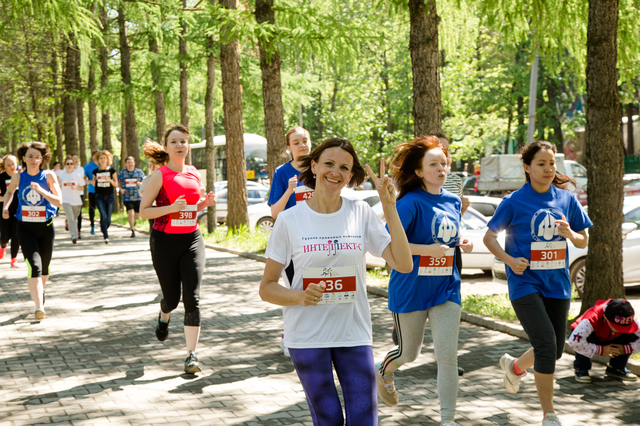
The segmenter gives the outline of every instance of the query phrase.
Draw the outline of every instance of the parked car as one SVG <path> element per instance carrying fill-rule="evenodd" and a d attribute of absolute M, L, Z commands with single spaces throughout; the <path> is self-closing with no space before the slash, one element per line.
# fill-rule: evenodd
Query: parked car
<path fill-rule="evenodd" d="M 254 182 L 248 181 L 247 186 L 248 206 L 264 202 L 268 196 L 269 189 L 262 185 Z M 225 188 L 221 189 L 216 192 L 217 199 L 216 206 L 216 219 L 217 223 L 222 223 L 226 222 L 227 216 L 227 196 L 226 181 L 224 181 Z M 207 214 L 208 209 L 206 208 L 201 211 L 197 214 L 198 222 L 201 226 L 206 226 Z"/>
<path fill-rule="evenodd" d="M 623 178 L 623 190 L 625 196 L 631 196 L 640 195 L 640 174 L 626 174 Z"/>
<path fill-rule="evenodd" d="M 487 218 L 489 218 L 493 216 L 499 205 L 502 201 L 502 198 L 482 196 L 466 196 L 470 202 L 470 207 L 476 210 L 480 213 Z"/>
<path fill-rule="evenodd" d="M 623 265 L 622 263 L 624 281 L 625 285 L 640 282 L 640 232 L 640 197 L 626 197 L 623 206 L 624 221 L 623 226 Z M 586 256 L 589 248 L 577 249 L 569 240 L 567 245 L 570 277 L 572 283 L 575 287 L 581 297 L 584 289 L 586 267 Z M 498 259 L 494 259 L 494 264 L 492 268 L 493 280 L 506 282 L 505 264 Z"/>

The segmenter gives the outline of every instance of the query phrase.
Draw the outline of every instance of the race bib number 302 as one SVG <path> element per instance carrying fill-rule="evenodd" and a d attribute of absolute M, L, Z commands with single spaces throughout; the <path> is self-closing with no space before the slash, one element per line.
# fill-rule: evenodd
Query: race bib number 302
<path fill-rule="evenodd" d="M 356 299 L 356 275 L 355 266 L 346 266 L 342 267 L 331 267 L 303 268 L 303 290 L 307 288 L 310 283 L 317 284 L 324 280 L 326 287 L 322 298 L 317 305 L 347 303 L 354 303 Z"/>
<path fill-rule="evenodd" d="M 445 256 L 439 258 L 430 256 L 421 256 L 420 259 L 418 274 L 420 276 L 448 276 L 452 275 L 455 249 L 450 247 L 445 253 Z"/>
<path fill-rule="evenodd" d="M 197 205 L 187 205 L 185 210 L 183 210 L 171 214 L 171 226 L 180 227 L 188 227 L 195 226 L 197 222 Z"/>
<path fill-rule="evenodd" d="M 530 270 L 543 270 L 560 269 L 565 268 L 566 250 L 566 241 L 554 241 L 552 242 L 535 242 L 531 243 L 531 253 Z"/>
<path fill-rule="evenodd" d="M 312 197 L 315 191 L 312 189 L 306 186 L 299 186 L 295 188 L 295 192 L 296 204 L 300 203 L 301 202 L 306 201 Z"/>
<path fill-rule="evenodd" d="M 22 222 L 46 222 L 46 206 L 22 206 Z"/>

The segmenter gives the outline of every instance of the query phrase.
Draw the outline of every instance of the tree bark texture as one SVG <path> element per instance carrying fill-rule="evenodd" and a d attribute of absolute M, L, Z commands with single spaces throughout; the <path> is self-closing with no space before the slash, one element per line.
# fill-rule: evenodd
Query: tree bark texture
<path fill-rule="evenodd" d="M 86 164 L 86 146 L 84 120 L 84 97 L 82 91 L 82 78 L 80 72 L 80 51 L 79 48 L 76 52 L 75 79 L 77 95 L 76 102 L 76 108 L 78 132 L 78 152 L 80 164 Z"/>
<path fill-rule="evenodd" d="M 188 98 L 189 100 L 188 91 L 188 68 L 187 57 L 188 53 L 187 46 L 187 42 L 185 38 L 187 34 L 187 25 L 185 21 L 181 21 L 181 35 L 179 39 L 180 71 L 180 102 L 181 124 L 182 124 L 189 128 L 189 113 Z M 186 164 L 192 164 L 191 151 L 189 149 L 186 160 Z M 187 0 L 182 0 L 183 9 L 187 7 Z"/>
<path fill-rule="evenodd" d="M 140 167 L 141 163 L 138 145 L 138 140 L 133 91 L 133 87 L 131 83 L 130 58 L 130 48 L 128 42 L 128 38 L 124 8 L 121 4 L 118 9 L 118 20 L 121 56 L 121 73 L 124 89 L 124 107 L 126 111 L 126 133 L 127 153 L 134 158 L 136 167 Z"/>
<path fill-rule="evenodd" d="M 214 144 L 214 114 L 213 116 L 214 102 L 215 74 L 215 57 L 213 51 L 215 44 L 214 37 L 210 36 L 206 38 L 207 58 L 207 80 L 205 98 L 205 134 L 206 144 L 205 148 L 206 162 L 206 192 L 214 192 L 216 176 L 216 170 Z M 210 233 L 214 232 L 217 223 L 216 216 L 216 205 L 207 208 L 207 231 Z"/>
<path fill-rule="evenodd" d="M 589 0 L 588 28 L 587 32 L 586 101 L 586 149 L 588 185 L 589 215 L 595 225 L 589 231 L 590 237 L 589 249 L 586 262 L 586 279 L 581 311 L 588 309 L 598 300 L 625 296 L 622 271 L 622 236 L 621 229 L 623 196 L 622 192 L 623 160 L 623 147 L 621 141 L 621 111 L 617 83 L 617 44 L 618 0 Z"/>
<path fill-rule="evenodd" d="M 109 73 L 108 60 L 109 55 L 108 44 L 109 29 L 106 8 L 102 8 L 99 16 L 102 28 L 104 44 L 106 45 L 100 47 L 101 75 L 101 86 L 104 90 L 108 84 L 108 77 Z M 103 105 L 101 117 L 102 129 L 102 149 L 112 151 L 111 140 L 111 124 L 109 108 Z"/>
<path fill-rule="evenodd" d="M 410 22 L 410 38 L 409 47 L 411 55 L 413 83 L 413 108 L 412 113 L 414 120 L 414 137 L 430 135 L 441 131 L 441 98 L 439 70 L 438 27 L 440 21 L 436 9 L 436 0 L 419 0 L 409 0 Z"/>
<path fill-rule="evenodd" d="M 95 65 L 92 61 L 89 71 L 88 88 L 89 118 L 89 131 L 90 139 L 89 143 L 90 147 L 90 154 L 94 153 L 98 149 L 97 130 L 98 132 L 97 115 L 97 106 L 95 94 Z M 86 164 L 86 160 L 81 160 L 83 165 Z"/>
<path fill-rule="evenodd" d="M 266 40 L 260 40 L 259 46 L 260 56 L 260 63 L 262 74 L 262 82 L 265 134 L 267 141 L 267 162 L 270 182 L 272 180 L 275 169 L 286 161 L 285 153 L 286 147 L 284 139 L 285 132 L 281 82 L 281 62 L 279 53 L 276 47 L 272 46 L 273 36 Z M 275 25 L 275 15 L 273 9 L 273 0 L 256 0 L 256 7 L 255 14 L 258 24 L 265 23 Z M 274 50 L 269 52 L 269 47 Z"/>
<path fill-rule="evenodd" d="M 159 49 L 157 39 L 150 35 L 149 42 L 149 48 L 150 52 L 155 53 L 151 63 L 151 71 L 155 97 L 154 101 L 155 107 L 155 120 L 157 136 L 157 142 L 162 144 L 166 125 L 165 105 L 164 94 L 161 84 L 161 68 L 159 62 Z"/>
<path fill-rule="evenodd" d="M 248 223 L 246 181 L 246 165 L 244 152 L 242 102 L 242 98 L 239 65 L 239 45 L 237 40 L 232 40 L 226 43 L 221 43 L 220 52 L 220 59 L 223 99 L 224 125 L 226 141 L 228 206 L 227 225 L 229 229 L 234 230 Z M 228 9 L 237 9 L 237 0 L 221 0 L 221 4 Z M 226 40 L 227 27 L 222 27 L 221 40 Z"/>
<path fill-rule="evenodd" d="M 62 106 L 59 95 L 57 97 L 58 85 L 58 62 L 57 51 L 54 45 L 52 52 L 51 68 L 52 72 L 52 83 L 55 101 L 52 110 L 53 127 L 56 138 L 56 145 L 55 154 L 57 161 L 61 161 L 63 154 L 63 132 L 61 120 L 62 112 Z M 13 148 L 10 152 L 14 152 Z"/>
<path fill-rule="evenodd" d="M 74 39 L 71 35 L 66 44 L 66 63 L 64 71 L 64 88 L 62 100 L 64 115 L 64 127 L 65 145 L 66 155 L 78 154 L 77 114 L 76 109 L 76 103 L 74 99 L 76 86 L 75 82 L 76 72 L 76 62 L 77 58 L 76 51 L 76 47 L 73 45 Z"/>

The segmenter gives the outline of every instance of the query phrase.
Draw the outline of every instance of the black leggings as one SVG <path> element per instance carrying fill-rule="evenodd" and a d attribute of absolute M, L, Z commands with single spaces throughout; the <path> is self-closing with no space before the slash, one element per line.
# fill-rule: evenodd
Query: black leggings
<path fill-rule="evenodd" d="M 185 234 L 171 234 L 152 229 L 150 236 L 150 249 L 154 268 L 157 274 L 163 295 L 161 306 L 162 313 L 171 313 L 179 304 L 182 288 L 183 301 L 185 310 L 184 326 L 200 326 L 201 320 L 199 302 L 199 296 L 202 277 L 205 265 L 205 250 L 203 238 L 199 230 Z"/>
<path fill-rule="evenodd" d="M 53 220 L 49 219 L 47 223 L 34 223 L 18 221 L 18 233 L 23 253 L 28 269 L 28 278 L 36 278 L 45 275 L 49 275 L 49 267 L 52 256 L 55 236 Z"/>
<path fill-rule="evenodd" d="M 0 218 L 0 248 L 6 248 L 8 242 L 11 240 L 11 259 L 16 258 L 19 251 L 20 245 L 18 233 L 18 220 L 11 213 L 9 219 Z M 2 205 L 0 202 L 0 206 Z"/>
<path fill-rule="evenodd" d="M 96 200 L 95 193 L 88 193 L 88 210 L 90 223 L 91 227 L 94 227 L 94 223 L 96 206 Z M 79 225 L 78 229 L 80 229 Z M 80 225 L 80 221 L 79 224 Z"/>

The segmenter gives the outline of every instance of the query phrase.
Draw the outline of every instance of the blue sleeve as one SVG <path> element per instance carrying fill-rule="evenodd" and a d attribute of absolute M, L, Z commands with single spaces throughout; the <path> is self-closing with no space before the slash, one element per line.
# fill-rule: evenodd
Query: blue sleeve
<path fill-rule="evenodd" d="M 406 233 L 413 222 L 415 217 L 416 211 L 414 203 L 405 201 L 396 203 L 396 208 L 405 233 Z M 389 231 L 388 226 L 389 225 L 385 225 L 387 231 Z M 408 233 L 406 237 L 409 237 Z"/>
<path fill-rule="evenodd" d="M 568 221 L 571 229 L 575 232 L 580 232 L 592 226 L 593 224 L 574 194 L 570 194 L 569 215 Z"/>
<path fill-rule="evenodd" d="M 283 181 L 284 173 L 281 173 L 281 170 L 277 170 L 274 174 L 273 181 L 271 185 L 269 198 L 267 204 L 270 206 L 278 202 L 283 195 L 286 190 L 286 186 Z"/>
<path fill-rule="evenodd" d="M 504 199 L 499 205 L 495 213 L 492 217 L 487 225 L 493 232 L 498 233 L 502 231 L 507 228 L 513 219 L 513 211 L 511 207 L 508 199 Z"/>

